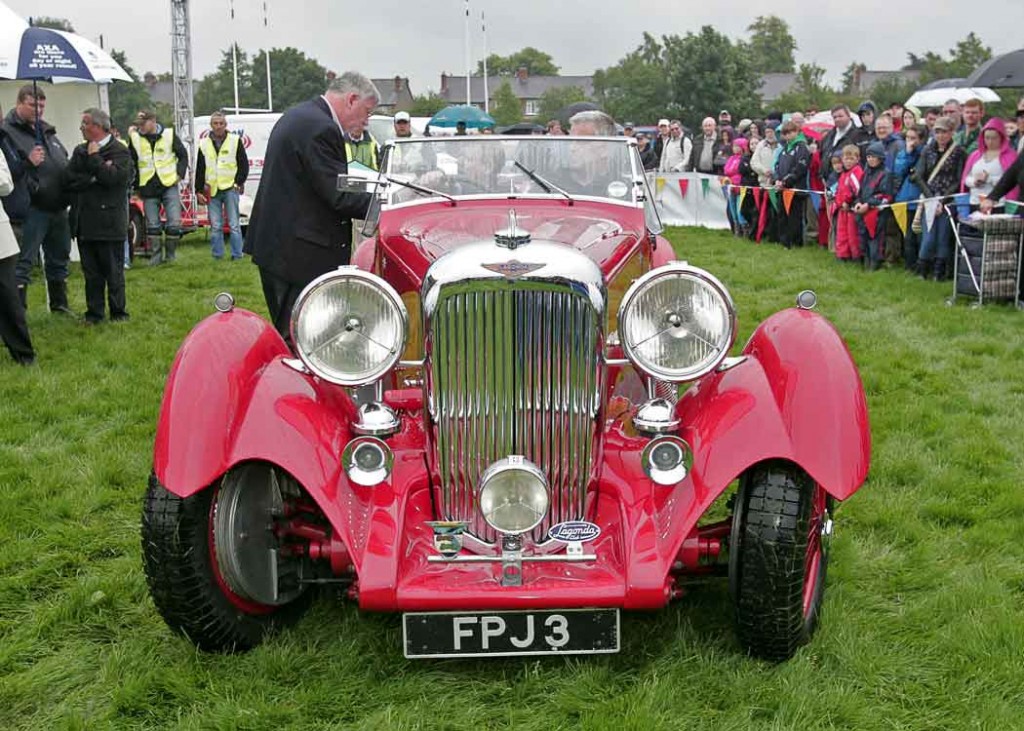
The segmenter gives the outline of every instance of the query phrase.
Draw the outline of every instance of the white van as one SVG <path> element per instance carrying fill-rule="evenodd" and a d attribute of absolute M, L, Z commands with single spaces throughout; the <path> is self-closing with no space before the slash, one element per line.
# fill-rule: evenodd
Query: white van
<path fill-rule="evenodd" d="M 242 226 L 246 225 L 261 181 L 266 151 L 271 131 L 282 113 L 242 113 L 226 115 L 229 132 L 240 134 L 250 163 L 250 170 L 244 193 L 240 200 L 240 215 Z M 381 144 L 394 137 L 393 117 L 385 115 L 372 115 L 369 122 L 370 134 Z M 194 117 L 194 128 L 198 145 L 210 133 L 209 116 Z"/>

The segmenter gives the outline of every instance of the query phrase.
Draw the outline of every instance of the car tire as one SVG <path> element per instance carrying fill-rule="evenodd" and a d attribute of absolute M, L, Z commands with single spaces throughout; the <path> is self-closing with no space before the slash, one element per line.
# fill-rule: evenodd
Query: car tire
<path fill-rule="evenodd" d="M 260 644 L 267 635 L 277 629 L 295 623 L 304 613 L 312 600 L 312 591 L 303 590 L 285 604 L 274 606 L 249 600 L 233 592 L 223 577 L 215 555 L 214 524 L 216 505 L 224 480 L 187 498 L 182 498 L 168 491 L 151 474 L 144 502 L 141 532 L 145 574 L 156 608 L 171 629 L 187 637 L 202 650 L 220 652 L 246 651 Z"/>
<path fill-rule="evenodd" d="M 733 599 L 739 641 L 750 655 L 776 662 L 786 660 L 793 656 L 799 647 L 809 641 L 817 626 L 823 599 L 828 559 L 828 536 L 823 534 L 830 532 L 831 497 L 804 472 L 790 463 L 770 462 L 756 466 L 743 475 L 736 499 L 730 550 L 730 589 Z"/>
<path fill-rule="evenodd" d="M 137 251 L 142 251 L 146 242 L 146 223 L 144 214 L 133 206 L 129 206 L 129 213 L 128 231 L 129 249 L 129 261 L 133 263 Z"/>

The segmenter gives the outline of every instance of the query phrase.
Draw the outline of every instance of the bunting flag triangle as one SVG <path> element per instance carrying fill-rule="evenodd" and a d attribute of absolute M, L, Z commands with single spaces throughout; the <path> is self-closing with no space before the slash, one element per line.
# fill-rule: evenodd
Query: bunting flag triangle
<path fill-rule="evenodd" d="M 783 190 L 782 196 L 783 200 L 784 208 L 787 215 L 790 213 L 792 205 L 793 200 L 796 192 L 790 189 L 785 189 L 787 190 Z"/>
<path fill-rule="evenodd" d="M 742 207 L 749 189 L 745 186 L 741 186 L 739 189 L 738 202 L 739 207 L 742 208 Z"/>
<path fill-rule="evenodd" d="M 961 219 L 966 219 L 970 214 L 970 193 L 961 193 L 954 196 L 955 204 L 957 207 L 958 214 Z"/>
<path fill-rule="evenodd" d="M 879 210 L 872 206 L 866 213 L 862 214 L 862 218 L 870 236 L 873 240 L 877 233 L 879 217 Z"/>
<path fill-rule="evenodd" d="M 820 193 L 811 191 L 810 196 L 810 200 L 816 214 L 820 214 L 822 201 L 822 197 Z"/>
<path fill-rule="evenodd" d="M 678 182 L 679 186 L 681 195 L 682 198 L 686 199 L 689 183 L 689 179 L 682 178 Z"/>
<path fill-rule="evenodd" d="M 1005 209 L 1008 214 L 1012 215 L 1016 215 L 1020 207 L 1020 203 L 1015 201 L 1005 201 Z"/>
<path fill-rule="evenodd" d="M 772 207 L 777 213 L 779 210 L 779 206 L 778 193 L 776 189 L 770 188 L 767 193 L 768 193 L 768 197 Z"/>
<path fill-rule="evenodd" d="M 707 197 L 708 193 L 710 189 L 710 179 L 702 176 L 701 181 L 702 193 L 703 197 Z"/>
<path fill-rule="evenodd" d="M 666 179 L 658 175 L 655 179 L 656 194 L 659 199 L 661 198 L 664 188 L 666 184 Z"/>
<path fill-rule="evenodd" d="M 759 212 L 762 206 L 763 190 L 759 187 L 753 188 L 752 194 L 754 199 L 755 207 Z"/>
<path fill-rule="evenodd" d="M 907 231 L 908 215 L 908 206 L 906 202 L 893 204 L 891 208 L 894 218 L 902 233 L 906 235 Z"/>
<path fill-rule="evenodd" d="M 927 230 L 931 230 L 933 226 L 938 210 L 940 200 L 934 199 L 932 200 L 928 200 L 924 202 L 925 212 L 925 223 Z"/>

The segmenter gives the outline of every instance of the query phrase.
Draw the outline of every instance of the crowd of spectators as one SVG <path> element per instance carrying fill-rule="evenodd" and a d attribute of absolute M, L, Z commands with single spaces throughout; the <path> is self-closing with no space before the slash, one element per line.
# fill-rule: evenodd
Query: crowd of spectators
<path fill-rule="evenodd" d="M 660 119 L 651 140 L 643 130 L 635 134 L 645 169 L 651 172 L 692 172 L 719 175 L 727 185 L 728 217 L 735 235 L 779 243 L 788 248 L 813 243 L 834 252 L 837 258 L 870 269 L 902 265 L 924 277 L 942 280 L 951 276 L 954 237 L 959 211 L 991 211 L 1005 200 L 1017 200 L 1018 180 L 1024 172 L 1024 98 L 1020 99 L 1014 119 L 986 118 L 984 104 L 976 98 L 961 104 L 952 98 L 940 107 L 923 110 L 894 103 L 883 109 L 866 100 L 854 111 L 842 104 L 830 109 L 831 124 L 807 123 L 818 111 L 768 114 L 764 119 L 743 119 L 734 125 L 728 110 L 702 120 L 699 131 L 691 134 L 679 119 Z"/>

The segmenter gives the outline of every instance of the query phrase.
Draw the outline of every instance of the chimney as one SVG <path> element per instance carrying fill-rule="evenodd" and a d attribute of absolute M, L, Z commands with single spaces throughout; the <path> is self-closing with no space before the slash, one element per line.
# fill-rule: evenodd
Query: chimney
<path fill-rule="evenodd" d="M 440 94 L 443 96 L 447 94 L 448 90 L 448 78 L 447 74 L 443 72 L 441 75 Z"/>
<path fill-rule="evenodd" d="M 516 70 L 516 75 L 517 79 L 521 82 L 526 82 L 528 75 L 528 70 L 526 66 L 521 66 Z"/>
<path fill-rule="evenodd" d="M 403 87 L 403 82 L 402 78 L 397 74 L 394 78 L 394 88 L 395 92 L 401 92 Z"/>

